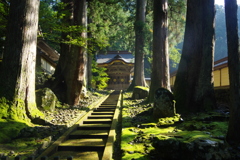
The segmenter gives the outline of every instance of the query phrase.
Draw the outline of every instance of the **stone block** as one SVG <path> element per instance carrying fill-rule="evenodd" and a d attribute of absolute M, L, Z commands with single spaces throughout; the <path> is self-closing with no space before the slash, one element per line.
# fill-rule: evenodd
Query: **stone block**
<path fill-rule="evenodd" d="M 160 88 L 155 91 L 154 103 L 153 112 L 153 117 L 156 119 L 160 118 L 171 117 L 176 115 L 175 106 L 175 102 L 173 94 L 168 90 L 164 88 Z"/>

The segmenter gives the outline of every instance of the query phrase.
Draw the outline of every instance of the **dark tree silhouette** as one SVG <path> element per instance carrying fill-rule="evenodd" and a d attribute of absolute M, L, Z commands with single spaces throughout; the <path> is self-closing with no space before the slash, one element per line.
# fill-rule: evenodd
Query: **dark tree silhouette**
<path fill-rule="evenodd" d="M 235 0 L 225 0 L 225 7 L 226 25 L 227 35 L 228 57 L 229 76 L 230 80 L 230 117 L 228 130 L 227 135 L 227 141 L 231 144 L 235 145 L 239 145 L 240 141 L 240 136 L 239 138 L 240 130 L 239 124 L 240 122 L 240 70 L 240 65 L 239 46 L 238 29 L 237 10 L 238 6 L 237 5 L 237 1 Z"/>
<path fill-rule="evenodd" d="M 209 109 L 215 107 L 215 101 L 213 87 L 213 78 L 212 74 L 213 68 L 213 63 L 214 43 L 215 45 L 214 36 L 214 14 L 215 16 L 214 0 L 205 0 L 201 1 L 187 0 L 187 15 L 185 33 L 184 40 L 183 49 L 178 71 L 176 76 L 176 80 L 174 86 L 174 93 L 176 100 L 176 109 L 181 112 L 202 110 Z"/>
<path fill-rule="evenodd" d="M 168 44 L 168 34 L 167 30 L 168 26 L 167 11 L 167 7 L 168 5 L 167 0 L 154 0 L 154 16 L 153 37 L 153 57 L 152 68 L 151 81 L 150 90 L 148 98 L 148 101 L 151 102 L 153 101 L 155 92 L 158 88 L 162 87 L 167 89 L 170 90 L 170 84 L 169 65 Z"/>

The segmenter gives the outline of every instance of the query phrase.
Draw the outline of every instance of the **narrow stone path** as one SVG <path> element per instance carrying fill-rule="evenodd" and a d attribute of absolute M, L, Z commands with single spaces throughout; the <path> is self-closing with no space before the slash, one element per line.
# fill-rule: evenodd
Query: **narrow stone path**
<path fill-rule="evenodd" d="M 50 157 L 47 159 L 65 159 L 72 158 L 75 160 L 104 160 L 111 159 L 113 150 L 113 144 L 115 135 L 115 131 L 113 132 L 115 128 L 117 119 L 118 119 L 118 113 L 120 112 L 115 110 L 119 110 L 120 104 L 120 92 L 114 91 L 116 92 L 111 93 L 107 99 L 98 107 L 89 113 L 86 118 L 76 124 L 78 126 L 71 130 L 66 133 L 56 141 L 55 146 L 51 146 L 47 149 L 45 153 L 41 154 L 38 158 L 39 159 L 44 156 Z"/>

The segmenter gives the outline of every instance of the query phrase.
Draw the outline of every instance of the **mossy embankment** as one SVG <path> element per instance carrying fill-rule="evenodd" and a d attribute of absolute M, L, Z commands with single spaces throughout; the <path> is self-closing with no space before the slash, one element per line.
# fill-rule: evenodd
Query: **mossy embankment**
<path fill-rule="evenodd" d="M 46 111 L 42 111 L 45 116 L 45 124 L 40 125 L 32 123 L 29 121 L 22 121 L 10 118 L 8 112 L 11 106 L 9 102 L 5 101 L 1 101 L 0 106 L 1 113 L 0 114 L 0 126 L 1 130 L 0 135 L 0 158 L 3 156 L 7 156 L 12 159 L 17 156 L 21 156 L 23 159 L 30 156 L 36 156 L 38 155 L 60 136 L 64 133 L 69 126 L 68 124 L 74 120 L 78 117 L 82 116 L 85 112 L 90 110 L 89 106 L 97 102 L 110 93 L 106 91 L 100 91 L 96 92 L 88 92 L 88 96 L 81 99 L 78 106 L 70 106 L 66 104 L 56 104 L 54 112 Z"/>
<path fill-rule="evenodd" d="M 124 95 L 122 114 L 122 131 L 121 140 L 122 160 L 132 160 L 136 159 L 140 160 L 157 159 L 232 159 L 240 156 L 240 152 L 236 149 L 229 146 L 225 140 L 225 138 L 227 131 L 229 114 L 218 110 L 209 112 L 193 114 L 188 114 L 183 117 L 177 114 L 173 117 L 161 118 L 157 121 L 152 120 L 152 110 L 153 104 L 148 104 L 143 100 L 131 100 L 131 93 L 127 91 Z"/>

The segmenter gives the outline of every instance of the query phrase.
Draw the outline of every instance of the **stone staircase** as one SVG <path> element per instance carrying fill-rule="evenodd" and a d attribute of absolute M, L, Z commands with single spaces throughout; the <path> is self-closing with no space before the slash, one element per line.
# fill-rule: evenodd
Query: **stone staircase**
<path fill-rule="evenodd" d="M 76 128 L 66 136 L 62 142 L 56 147 L 56 151 L 47 159 L 67 159 L 71 157 L 75 160 L 104 160 L 111 159 L 112 153 L 112 148 L 114 147 L 108 145 L 113 145 L 114 135 L 109 135 L 110 131 L 113 134 L 111 130 L 115 127 L 116 123 L 117 116 L 115 112 L 117 105 L 119 101 L 119 92 L 112 92 L 109 96 L 99 107 L 95 109 L 88 115 L 86 119 L 81 122 Z M 115 124 L 112 124 L 115 118 Z"/>

